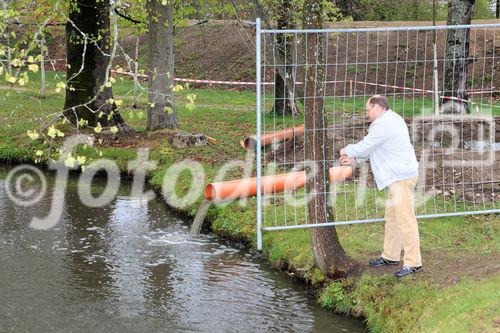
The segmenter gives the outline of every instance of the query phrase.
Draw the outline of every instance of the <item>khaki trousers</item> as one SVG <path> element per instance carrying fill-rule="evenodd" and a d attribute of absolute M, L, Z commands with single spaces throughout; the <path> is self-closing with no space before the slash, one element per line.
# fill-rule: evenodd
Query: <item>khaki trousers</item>
<path fill-rule="evenodd" d="M 388 186 L 385 214 L 385 233 L 382 257 L 388 260 L 399 261 L 401 254 L 401 249 L 404 249 L 404 266 L 416 267 L 422 265 L 421 259 L 418 226 L 414 206 L 414 191 L 417 181 L 417 177 L 414 178 L 398 181 Z"/>

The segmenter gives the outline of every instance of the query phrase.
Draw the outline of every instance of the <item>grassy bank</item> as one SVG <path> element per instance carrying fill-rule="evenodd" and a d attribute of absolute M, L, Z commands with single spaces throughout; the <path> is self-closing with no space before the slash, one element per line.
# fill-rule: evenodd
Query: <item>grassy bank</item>
<path fill-rule="evenodd" d="M 322 306 L 336 311 L 365 317 L 370 330 L 378 332 L 498 332 L 500 319 L 496 310 L 500 305 L 497 288 L 500 282 L 499 268 L 500 250 L 498 238 L 500 227 L 498 214 L 422 220 L 420 224 L 424 271 L 400 281 L 392 277 L 392 270 L 366 268 L 361 276 L 334 282 L 326 282 L 321 273 L 313 268 L 309 230 L 264 232 L 264 255 L 276 266 L 287 270 L 292 275 L 304 278 L 318 289 L 318 300 Z M 118 80 L 114 85 L 115 99 L 123 99 L 122 113 L 129 125 L 137 129 L 138 133 L 122 137 L 115 141 L 96 142 L 96 148 L 78 149 L 78 154 L 85 156 L 90 160 L 99 158 L 99 149 L 103 157 L 115 160 L 123 172 L 127 171 L 127 162 L 135 158 L 137 147 L 150 147 L 150 159 L 158 161 L 158 167 L 149 174 L 149 181 L 157 190 L 161 187 L 167 168 L 177 161 L 188 159 L 201 162 L 207 181 L 212 180 L 224 162 L 235 160 L 245 161 L 246 155 L 237 142 L 255 132 L 254 93 L 210 90 L 184 90 L 177 93 L 178 118 L 182 131 L 203 133 L 219 140 L 219 144 L 173 150 L 163 132 L 149 134 L 144 132 L 146 98 L 145 94 L 139 95 L 139 105 L 143 108 L 132 109 L 132 82 Z M 16 89 L 4 84 L 0 86 L 0 159 L 7 161 L 35 161 L 35 151 L 42 150 L 45 155 L 56 148 L 40 140 L 31 141 L 25 133 L 29 130 L 39 130 L 41 124 L 48 123 L 62 107 L 65 96 L 55 92 L 56 73 L 50 73 L 49 95 L 44 100 L 38 97 L 39 82 L 35 78 L 25 87 Z M 237 202 L 211 207 L 208 215 L 212 229 L 217 234 L 245 241 L 250 246 L 255 246 L 255 200 L 250 199 L 244 208 Z M 383 239 L 383 225 L 375 224 L 343 226 L 337 228 L 342 245 L 353 259 L 364 264 L 370 257 L 378 255 Z M 182 174 L 177 183 L 178 194 L 186 193 L 190 186 L 192 177 L 188 174 Z M 345 111 L 362 110 L 362 100 L 345 100 Z M 193 215 L 202 199 L 200 195 L 197 202 L 182 209 L 185 214 Z M 188 94 L 196 94 L 196 109 L 185 108 Z M 241 170 L 233 168 L 226 178 L 240 177 Z M 292 119 L 282 118 L 277 124 L 290 124 Z M 66 132 L 69 127 L 59 122 L 58 128 Z M 407 102 L 397 100 L 394 109 Z M 266 212 L 268 218 L 273 218 L 274 212 Z"/>

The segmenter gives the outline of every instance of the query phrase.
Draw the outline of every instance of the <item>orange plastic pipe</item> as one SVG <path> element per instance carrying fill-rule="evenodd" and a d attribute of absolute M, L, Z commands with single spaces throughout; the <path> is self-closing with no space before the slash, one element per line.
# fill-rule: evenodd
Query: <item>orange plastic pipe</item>
<path fill-rule="evenodd" d="M 205 187 L 204 194 L 205 199 L 213 202 L 224 201 L 255 196 L 257 193 L 257 177 L 247 178 L 223 182 L 211 183 Z M 306 171 L 299 171 L 276 175 L 262 176 L 261 189 L 261 194 L 277 193 L 289 190 L 300 188 L 304 186 L 306 181 Z M 339 167 L 333 167 L 329 169 L 329 178 L 330 182 L 340 182 L 352 176 L 352 168 L 348 166 L 341 166 Z"/>
<path fill-rule="evenodd" d="M 261 135 L 261 145 L 264 146 L 272 144 L 274 142 L 280 142 L 292 138 L 296 135 L 304 134 L 304 124 L 296 127 L 283 130 L 284 131 L 277 131 L 269 134 Z M 256 136 L 251 136 L 242 141 L 240 141 L 240 145 L 245 149 L 255 149 L 256 145 Z"/>

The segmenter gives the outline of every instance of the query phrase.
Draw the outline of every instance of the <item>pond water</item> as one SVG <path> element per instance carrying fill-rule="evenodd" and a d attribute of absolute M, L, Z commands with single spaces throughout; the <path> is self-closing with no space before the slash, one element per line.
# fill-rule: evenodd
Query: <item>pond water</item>
<path fill-rule="evenodd" d="M 292 281 L 279 272 L 270 268 L 254 254 L 243 248 L 211 235 L 190 236 L 186 223 L 169 212 L 160 200 L 148 201 L 130 196 L 131 182 L 123 181 L 117 197 L 103 208 L 88 208 L 80 203 L 77 190 L 77 175 L 70 175 L 61 219 L 55 227 L 49 230 L 34 230 L 28 226 L 33 216 L 44 217 L 50 209 L 54 176 L 48 174 L 48 191 L 39 202 L 29 208 L 15 205 L 5 193 L 5 179 L 10 167 L 0 165 L 0 330 L 16 332 L 260 332 L 276 331 L 299 332 L 364 332 L 365 328 L 361 321 L 333 314 L 320 308 L 302 285 Z M 97 193 L 104 188 L 105 179 L 94 179 L 92 190 Z M 41 185 L 36 183 L 27 186 L 36 190 Z"/>

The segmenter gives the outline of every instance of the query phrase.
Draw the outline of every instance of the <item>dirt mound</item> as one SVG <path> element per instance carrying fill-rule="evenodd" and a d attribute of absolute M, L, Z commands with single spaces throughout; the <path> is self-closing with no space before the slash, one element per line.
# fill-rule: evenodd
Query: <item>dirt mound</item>
<path fill-rule="evenodd" d="M 390 85 L 401 86 L 432 87 L 432 72 L 433 68 L 430 64 L 433 49 L 427 32 L 396 32 L 385 33 L 378 37 L 374 35 L 370 36 L 364 33 L 354 36 L 349 34 L 333 35 L 329 39 L 327 79 L 339 82 L 328 87 L 335 91 L 335 95 L 384 93 L 389 94 L 402 91 L 389 87 L 384 87 L 373 84 L 386 82 Z M 175 76 L 180 78 L 205 79 L 228 81 L 255 81 L 255 28 L 233 21 L 211 21 L 206 24 L 175 28 Z M 470 68 L 470 82 L 474 89 L 498 89 L 498 81 L 491 73 L 500 71 L 500 63 L 492 64 L 491 55 L 497 54 L 500 43 L 500 35 L 494 33 L 492 28 L 472 34 L 473 38 L 470 43 L 472 62 Z M 65 70 L 66 44 L 64 27 L 51 27 L 47 43 L 52 63 L 47 66 L 51 69 Z M 133 69 L 128 63 L 124 53 L 133 58 L 135 53 L 136 37 L 131 30 L 121 29 L 118 52 L 114 63 L 120 65 L 129 70 Z M 391 26 L 432 25 L 431 22 L 354 22 L 333 24 L 330 28 L 379 27 Z M 147 56 L 147 42 L 146 35 L 142 33 L 139 37 L 139 61 L 141 70 L 145 68 Z M 302 64 L 301 59 L 297 59 L 297 80 L 301 79 Z M 273 80 L 273 67 L 265 71 L 265 80 Z M 438 43 L 438 54 L 442 57 L 444 50 L 444 43 Z M 225 86 L 234 89 L 253 89 L 253 86 Z M 269 54 L 263 60 L 269 63 L 274 58 Z M 442 31 L 437 35 L 440 40 L 445 37 Z M 442 66 L 440 62 L 439 69 L 442 78 Z M 473 23 L 486 23 L 481 20 Z M 268 46 L 267 52 L 273 52 Z"/>
<path fill-rule="evenodd" d="M 251 28 L 243 27 L 237 22 L 231 21 L 227 22 L 212 23 L 200 26 L 191 26 L 178 28 L 175 33 L 175 76 L 180 78 L 205 79 L 228 81 L 255 81 L 255 51 L 254 47 L 255 33 Z M 50 33 L 47 38 L 48 54 L 50 61 L 47 65 L 48 70 L 66 71 L 66 40 L 64 27 L 50 27 Z M 126 30 L 122 30 L 120 34 L 118 51 L 113 65 L 119 65 L 128 71 L 133 71 L 133 66 L 128 62 L 135 56 L 136 35 Z M 144 69 L 146 65 L 147 53 L 147 36 L 143 33 L 139 38 L 139 58 L 140 69 Z M 124 54 L 128 54 L 128 60 Z"/>
<path fill-rule="evenodd" d="M 437 119 L 431 117 L 415 119 L 411 118 L 406 119 L 419 162 L 421 173 L 425 172 L 425 181 L 419 182 L 425 191 L 432 191 L 437 194 L 452 195 L 458 194 L 462 200 L 478 203 L 485 201 L 500 201 L 500 151 L 493 151 L 491 146 L 479 147 L 473 145 L 487 142 L 500 142 L 500 117 L 496 117 L 494 123 L 483 117 L 475 118 L 463 118 L 459 121 L 454 115 Z M 327 154 L 327 163 L 329 167 L 339 164 L 339 151 L 348 144 L 355 143 L 361 140 L 368 131 L 369 123 L 365 121 L 357 121 L 352 123 L 330 127 L 325 130 L 326 138 L 325 143 Z M 271 150 L 267 150 L 262 163 L 274 163 L 284 170 L 304 167 L 305 148 L 303 136 L 299 136 L 277 145 Z M 355 179 L 365 182 L 369 187 L 374 187 L 374 180 L 368 163 L 360 163 L 355 174 Z"/>

